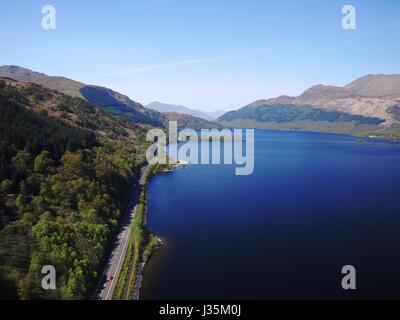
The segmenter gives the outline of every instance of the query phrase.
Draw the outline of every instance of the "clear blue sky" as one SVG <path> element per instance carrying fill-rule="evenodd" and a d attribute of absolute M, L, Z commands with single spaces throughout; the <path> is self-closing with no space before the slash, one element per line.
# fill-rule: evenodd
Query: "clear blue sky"
<path fill-rule="evenodd" d="M 125 0 L 111 1 L 87 0 L 83 1 L 71 0 L 0 0 L 0 64 L 15 64 L 53 75 L 61 75 L 87 83 L 106 86 L 129 95 L 133 99 L 145 104 L 155 100 L 208 110 L 239 108 L 257 99 L 274 97 L 282 94 L 297 95 L 310 86 L 318 83 L 343 85 L 358 77 L 372 73 L 400 73 L 400 0 L 281 0 L 277 1 L 257 0 L 153 0 L 139 1 Z M 46 4 L 53 4 L 57 10 L 57 30 L 47 32 L 41 28 L 41 7 Z M 357 10 L 357 30 L 346 31 L 341 28 L 341 7 L 347 4 L 353 4 Z"/>

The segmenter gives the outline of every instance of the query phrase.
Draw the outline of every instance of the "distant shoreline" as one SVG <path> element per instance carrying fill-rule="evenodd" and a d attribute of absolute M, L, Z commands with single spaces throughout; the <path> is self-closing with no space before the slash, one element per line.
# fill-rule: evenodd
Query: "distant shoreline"
<path fill-rule="evenodd" d="M 370 141 L 380 141 L 385 142 L 400 143 L 400 140 L 388 137 L 376 135 L 377 134 L 367 134 L 363 135 L 356 133 L 337 132 L 331 131 L 321 131 L 309 130 L 303 129 L 299 130 L 283 128 L 282 129 L 276 128 L 257 128 L 243 127 L 240 129 L 250 129 L 266 131 L 275 132 L 301 133 L 307 133 L 324 134 L 331 135 L 346 136 L 365 140 Z M 241 128 L 230 127 L 226 127 L 232 129 L 239 129 Z"/>

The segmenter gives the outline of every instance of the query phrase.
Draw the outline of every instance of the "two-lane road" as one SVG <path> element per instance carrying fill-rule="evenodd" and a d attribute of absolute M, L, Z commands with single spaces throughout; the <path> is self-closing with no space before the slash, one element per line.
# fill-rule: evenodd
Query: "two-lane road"
<path fill-rule="evenodd" d="M 148 167 L 148 164 L 141 169 L 140 175 L 137 180 L 140 184 L 135 183 L 131 198 L 124 214 L 122 225 L 117 237 L 117 241 L 113 249 L 108 262 L 94 294 L 93 298 L 101 300 L 111 300 L 115 289 L 126 254 L 131 233 L 131 225 L 133 221 L 136 210 L 137 202 L 141 186 L 145 184 L 144 174 Z M 111 276 L 112 280 L 106 279 Z"/>

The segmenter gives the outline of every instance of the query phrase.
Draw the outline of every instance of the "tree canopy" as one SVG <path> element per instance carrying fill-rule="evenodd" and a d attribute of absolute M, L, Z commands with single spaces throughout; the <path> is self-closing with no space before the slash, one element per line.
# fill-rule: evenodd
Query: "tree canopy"
<path fill-rule="evenodd" d="M 5 81 L 0 80 L 0 289 L 0 297 L 30 299 L 74 299 L 87 298 L 92 290 L 108 249 L 116 232 L 120 216 L 124 208 L 133 180 L 144 160 L 145 145 L 139 142 L 143 137 L 144 128 L 127 123 L 93 107 L 82 99 L 69 97 L 36 85 Z M 49 264 L 55 266 L 57 273 L 57 290 L 44 291 L 41 287 L 41 267 Z"/>

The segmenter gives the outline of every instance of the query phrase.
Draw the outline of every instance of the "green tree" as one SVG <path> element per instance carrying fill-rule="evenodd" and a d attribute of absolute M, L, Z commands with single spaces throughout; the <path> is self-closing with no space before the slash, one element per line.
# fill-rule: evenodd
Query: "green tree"
<path fill-rule="evenodd" d="M 15 178 L 18 180 L 24 178 L 30 174 L 32 167 L 32 158 L 31 154 L 24 150 L 20 150 L 16 155 L 16 156 L 12 158 L 12 164 L 14 168 L 15 172 Z"/>
<path fill-rule="evenodd" d="M 45 175 L 50 173 L 53 172 L 54 168 L 54 162 L 49 151 L 43 151 L 35 158 L 34 165 L 34 170 L 36 173 L 45 174 Z"/>
<path fill-rule="evenodd" d="M 7 180 L 3 180 L 0 184 L 0 193 L 3 194 L 8 194 L 10 191 L 12 187 L 12 183 L 13 184 L 11 180 L 5 179 Z"/>

